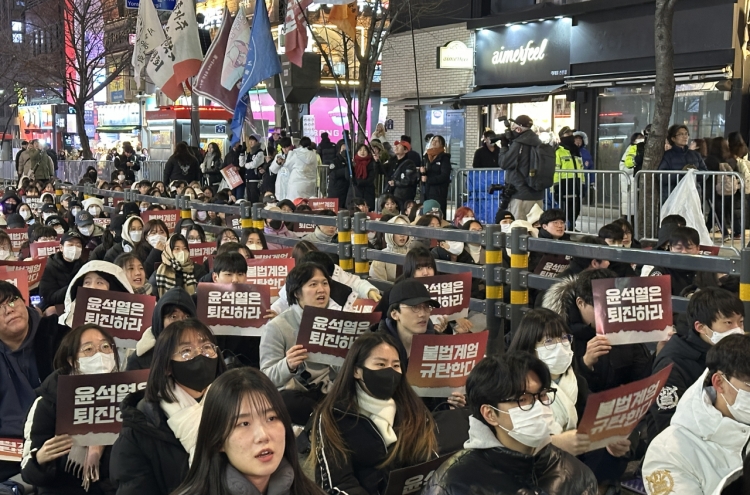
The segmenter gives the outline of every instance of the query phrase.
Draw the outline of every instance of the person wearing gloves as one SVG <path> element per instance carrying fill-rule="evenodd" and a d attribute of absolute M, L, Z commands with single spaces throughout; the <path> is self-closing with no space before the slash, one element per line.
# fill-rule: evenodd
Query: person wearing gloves
<path fill-rule="evenodd" d="M 378 261 L 374 261 L 370 267 L 370 277 L 379 280 L 390 282 L 395 282 L 399 275 L 399 269 L 400 265 Z M 385 236 L 387 247 L 382 251 L 388 253 L 406 254 L 408 250 L 409 235 L 405 235 L 386 233 Z M 408 218 L 402 215 L 399 215 L 392 218 L 388 221 L 389 224 L 410 225 Z"/>
<path fill-rule="evenodd" d="M 98 261 L 91 261 L 83 265 L 71 282 L 67 289 L 64 302 L 65 312 L 58 319 L 59 324 L 72 328 L 73 319 L 76 305 L 76 298 L 79 287 L 102 290 L 133 293 L 133 290 L 123 270 L 118 266 L 112 263 L 96 260 Z"/>
<path fill-rule="evenodd" d="M 282 220 L 265 219 L 264 235 L 292 238 L 296 239 L 297 237 L 294 233 L 290 232 Z M 286 248 L 284 245 L 272 242 L 267 242 L 268 249 L 275 250 Z M 265 210 L 281 212 L 282 210 L 276 206 L 265 207 Z"/>
<path fill-rule="evenodd" d="M 75 220 L 75 224 L 78 231 L 83 236 L 84 247 L 90 250 L 94 250 L 98 245 L 102 243 L 102 237 L 104 233 L 104 229 L 94 223 L 93 216 L 87 211 L 80 211 Z"/>
<path fill-rule="evenodd" d="M 158 299 L 173 287 L 183 287 L 191 296 L 196 293 L 198 281 L 208 273 L 202 264 L 194 263 L 189 255 L 189 247 L 186 238 L 180 234 L 173 234 L 166 244 L 161 256 L 162 263 L 148 280 L 156 290 Z"/>
<path fill-rule="evenodd" d="M 72 281 L 83 265 L 81 258 L 83 243 L 83 238 L 78 232 L 70 231 L 64 234 L 61 240 L 62 249 L 47 259 L 47 264 L 39 283 L 39 294 L 42 300 L 42 311 L 54 306 L 64 304 L 68 288 Z"/>
<path fill-rule="evenodd" d="M 119 371 L 118 355 L 114 339 L 98 325 L 86 324 L 71 331 L 63 338 L 54 360 L 55 372 L 48 376 L 39 389 L 39 396 L 30 408 L 24 430 L 24 444 L 21 474 L 24 481 L 36 487 L 36 493 L 40 495 L 63 493 L 73 495 L 79 494 L 102 495 L 114 493 L 109 478 L 109 462 L 111 447 L 102 445 L 82 446 L 75 443 L 70 435 L 55 435 L 56 424 L 59 376 L 101 374 Z"/>
<path fill-rule="evenodd" d="M 278 174 L 276 186 L 276 197 L 280 200 L 288 199 L 293 200 L 297 198 L 309 198 L 315 196 L 318 158 L 316 152 L 310 149 L 311 141 L 307 136 L 300 139 L 298 147 L 289 151 L 281 167 L 277 164 L 270 167 L 273 173 L 275 168 L 279 168 L 274 172 Z"/>
<path fill-rule="evenodd" d="M 709 350 L 706 359 L 706 369 L 695 383 L 691 385 L 680 399 L 669 427 L 652 440 L 645 455 L 642 470 L 644 486 L 649 495 L 672 493 L 679 494 L 717 494 L 730 479 L 741 475 L 750 433 L 750 335 L 728 335 Z"/>
<path fill-rule="evenodd" d="M 137 344 L 135 352 L 128 357 L 126 367 L 128 371 L 150 368 L 153 360 L 153 349 L 160 334 L 171 324 L 191 318 L 195 318 L 197 314 L 197 308 L 192 298 L 183 287 L 174 287 L 163 294 L 157 303 L 152 316 L 152 325 L 146 330 Z"/>
<path fill-rule="evenodd" d="M 127 395 L 121 405 L 123 423 L 121 433 L 112 448 L 110 459 L 110 476 L 117 489 L 117 495 L 170 495 L 186 478 L 195 450 L 205 395 L 213 381 L 226 370 L 215 338 L 210 329 L 196 319 L 189 319 L 169 325 L 156 339 L 150 373 L 145 389 Z"/>
<path fill-rule="evenodd" d="M 240 157 L 240 163 L 244 170 L 244 176 L 246 187 L 246 191 L 243 197 L 250 201 L 252 204 L 257 203 L 260 199 L 260 190 L 259 186 L 260 180 L 259 169 L 265 162 L 265 153 L 261 146 L 261 144 L 256 136 L 251 135 L 246 138 L 246 153 Z"/>
<path fill-rule="evenodd" d="M 322 225 L 316 225 L 315 230 L 314 231 L 303 236 L 300 240 L 316 243 L 329 243 L 333 242 L 336 235 L 337 230 L 336 226 Z M 323 210 L 319 212 L 320 216 L 336 217 L 336 214 L 331 210 Z"/>

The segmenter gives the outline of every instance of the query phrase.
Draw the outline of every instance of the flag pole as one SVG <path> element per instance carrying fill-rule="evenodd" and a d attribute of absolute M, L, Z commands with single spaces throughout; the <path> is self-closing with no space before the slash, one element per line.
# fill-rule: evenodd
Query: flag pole
<path fill-rule="evenodd" d="M 279 81 L 283 99 L 284 100 L 283 105 L 286 116 L 288 130 L 293 133 L 291 126 L 290 115 L 283 81 L 281 73 L 279 75 Z"/>

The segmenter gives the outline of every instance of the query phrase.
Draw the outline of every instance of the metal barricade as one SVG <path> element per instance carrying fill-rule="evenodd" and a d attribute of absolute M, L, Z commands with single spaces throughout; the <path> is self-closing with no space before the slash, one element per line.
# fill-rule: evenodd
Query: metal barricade
<path fill-rule="evenodd" d="M 65 182 L 69 182 L 76 184 L 85 176 L 89 167 L 93 167 L 97 172 L 97 176 L 101 179 L 109 182 L 115 169 L 112 161 L 100 160 L 67 160 L 58 162 L 57 178 Z"/>
<path fill-rule="evenodd" d="M 14 160 L 0 160 L 0 178 L 3 184 L 3 189 L 9 185 L 17 185 L 17 173 Z"/>
<path fill-rule="evenodd" d="M 746 204 L 745 183 L 743 175 L 737 172 L 695 171 L 702 219 L 715 246 L 731 249 L 738 254 L 747 243 Z M 662 216 L 661 207 L 688 171 L 641 170 L 636 174 L 635 183 L 637 190 L 637 212 L 635 216 L 634 237 L 640 239 L 657 239 Z M 645 192 L 647 188 L 652 191 L 651 202 L 647 201 Z"/>
<path fill-rule="evenodd" d="M 160 160 L 148 160 L 142 163 L 140 173 L 140 180 L 147 180 L 153 182 L 162 181 L 163 178 L 166 161 Z M 138 177 L 138 172 L 135 173 Z"/>

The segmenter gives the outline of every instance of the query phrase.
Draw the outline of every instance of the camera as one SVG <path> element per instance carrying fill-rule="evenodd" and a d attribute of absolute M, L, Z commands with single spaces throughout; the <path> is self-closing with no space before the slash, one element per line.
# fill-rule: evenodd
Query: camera
<path fill-rule="evenodd" d="M 513 196 L 517 191 L 516 187 L 511 184 L 491 184 L 489 190 L 489 194 L 492 194 L 498 191 L 501 193 L 500 198 L 499 210 L 507 210 L 511 200 Z"/>
<path fill-rule="evenodd" d="M 512 131 L 511 126 L 512 119 L 510 119 L 506 116 L 501 116 L 497 119 L 504 124 L 506 129 L 503 133 L 497 135 L 493 138 L 491 138 L 491 142 L 494 143 L 500 141 L 503 146 L 507 146 L 514 138 Z"/>

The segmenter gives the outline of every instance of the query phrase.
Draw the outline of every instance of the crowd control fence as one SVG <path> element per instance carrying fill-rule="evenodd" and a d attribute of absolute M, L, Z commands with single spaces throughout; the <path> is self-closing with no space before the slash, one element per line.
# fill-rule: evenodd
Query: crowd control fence
<path fill-rule="evenodd" d="M 264 228 L 266 219 L 334 226 L 338 228 L 337 243 L 316 243 L 321 250 L 338 256 L 340 268 L 364 278 L 368 278 L 370 261 L 375 261 L 402 264 L 406 255 L 385 252 L 368 247 L 368 232 L 377 232 L 406 235 L 429 239 L 450 240 L 482 245 L 485 250 L 486 265 L 473 265 L 437 260 L 438 271 L 442 273 L 471 273 L 472 277 L 484 279 L 486 286 L 486 300 L 471 299 L 470 310 L 484 313 L 489 334 L 489 352 L 502 353 L 506 327 L 512 332 L 517 328 L 529 302 L 529 289 L 546 290 L 557 281 L 528 271 L 529 252 L 536 252 L 629 263 L 647 264 L 675 269 L 690 270 L 736 275 L 740 276 L 740 296 L 747 314 L 750 314 L 750 249 L 742 249 L 740 257 L 690 255 L 660 251 L 654 251 L 535 238 L 523 228 L 515 228 L 508 234 L 502 232 L 499 225 L 489 224 L 480 232 L 394 224 L 369 219 L 365 213 L 357 212 L 352 216 L 348 210 L 340 210 L 336 217 L 288 213 L 265 210 L 262 204 L 220 205 L 192 201 L 186 197 L 168 198 L 140 195 L 133 191 L 119 192 L 99 189 L 86 185 L 71 188 L 88 196 L 112 197 L 128 201 L 147 202 L 181 210 L 181 218 L 192 218 L 192 210 L 240 215 L 242 228 Z M 292 247 L 299 239 L 266 235 L 268 241 Z M 686 312 L 688 299 L 672 296 L 673 312 Z M 217 233 L 227 227 L 201 224 L 206 231 Z M 750 332 L 750 318 L 744 328 Z M 505 262 L 503 252 L 511 251 Z M 384 283 L 374 283 L 384 289 Z"/>

